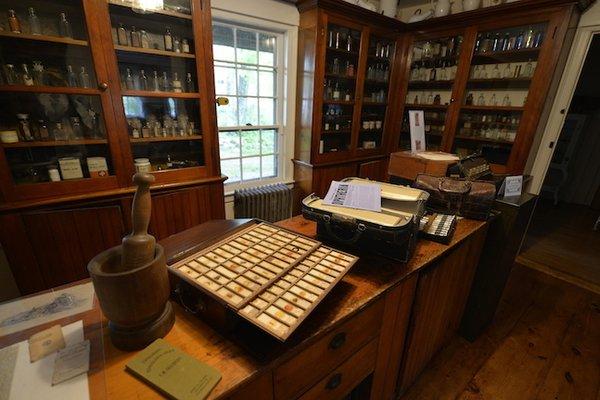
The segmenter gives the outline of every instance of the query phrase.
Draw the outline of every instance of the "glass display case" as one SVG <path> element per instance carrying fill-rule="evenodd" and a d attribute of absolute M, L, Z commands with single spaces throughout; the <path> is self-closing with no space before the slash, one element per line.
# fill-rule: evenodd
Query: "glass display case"
<path fill-rule="evenodd" d="M 201 122 L 199 85 L 191 5 L 189 0 L 179 0 L 165 1 L 161 7 L 147 11 L 138 10 L 126 1 L 109 0 L 112 39 L 118 65 L 123 106 L 135 169 L 139 171 L 150 172 L 204 166 L 203 135 Z"/>
<path fill-rule="evenodd" d="M 452 98 L 452 94 L 458 67 L 458 62 L 463 41 L 463 35 L 454 35 L 443 37 L 417 41 L 412 45 L 408 89 L 402 124 L 402 131 L 400 137 L 400 149 L 405 150 L 410 149 L 410 138 L 408 110 L 424 110 L 424 116 L 427 150 L 440 150 L 447 126 L 447 110 Z"/>
<path fill-rule="evenodd" d="M 462 100 L 452 151 L 463 156 L 479 151 L 490 163 L 502 165 L 507 164 L 520 126 L 531 82 L 535 72 L 538 58 L 547 28 L 547 23 L 513 27 L 491 31 L 478 32 L 474 47 L 465 94 Z"/>
<path fill-rule="evenodd" d="M 35 0 L 23 4 L 1 0 L 0 5 L 7 17 L 0 22 L 0 52 L 2 60 L 0 75 L 0 98 L 3 105 L 0 109 L 0 145 L 3 151 L 3 180 L 19 187 L 34 184 L 54 184 L 63 181 L 77 182 L 109 180 L 116 184 L 114 178 L 115 172 L 109 146 L 101 91 L 98 87 L 98 79 L 88 35 L 84 5 L 81 1 L 62 1 L 50 2 Z M 56 184 L 55 190 L 62 191 L 66 187 Z"/>

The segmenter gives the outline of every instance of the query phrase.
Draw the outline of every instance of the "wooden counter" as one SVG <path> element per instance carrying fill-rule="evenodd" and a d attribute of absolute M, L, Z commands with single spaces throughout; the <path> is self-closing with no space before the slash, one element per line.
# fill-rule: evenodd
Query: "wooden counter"
<path fill-rule="evenodd" d="M 438 349 L 455 334 L 461 318 L 486 232 L 486 223 L 472 220 L 460 220 L 451 245 L 447 246 L 424 240 L 419 241 L 414 255 L 409 263 L 403 264 L 379 257 L 361 255 L 361 259 L 285 343 L 265 342 L 245 330 L 224 336 L 175 303 L 176 323 L 166 340 L 198 359 L 218 369 L 223 377 L 211 394 L 210 398 L 294 399 L 340 398 L 361 383 L 359 398 L 389 399 L 410 385 Z M 125 371 L 125 364 L 135 353 L 123 353 L 112 346 L 106 329 L 99 335 L 98 324 L 86 315 L 86 337 L 100 337 L 104 350 L 104 366 L 90 372 L 90 391 L 93 399 L 136 399 L 160 398 L 160 394 Z M 210 240 L 239 225 L 244 221 L 211 221 L 161 240 L 169 259 L 193 246 L 202 247 L 201 242 Z M 280 223 L 280 225 L 308 236 L 315 236 L 316 224 L 298 216 Z M 259 357 L 247 348 L 258 350 L 263 356 Z M 102 364 L 93 358 L 92 365 Z M 89 314 L 100 314 L 95 308 Z"/>

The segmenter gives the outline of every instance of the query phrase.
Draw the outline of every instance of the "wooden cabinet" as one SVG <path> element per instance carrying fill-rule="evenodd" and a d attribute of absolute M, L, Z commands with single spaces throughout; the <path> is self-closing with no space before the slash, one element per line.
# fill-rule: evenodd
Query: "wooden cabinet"
<path fill-rule="evenodd" d="M 456 153 L 463 156 L 479 151 L 491 163 L 493 172 L 518 174 L 523 172 L 561 52 L 568 50 L 567 30 L 578 19 L 578 12 L 572 2 L 555 2 L 548 4 L 530 1 L 529 6 L 522 4 L 512 4 L 450 16 L 408 25 L 409 31 L 407 42 L 405 79 L 400 90 L 404 97 L 402 128 L 394 144 L 401 150 L 410 149 L 408 110 L 423 110 L 427 148 Z"/>

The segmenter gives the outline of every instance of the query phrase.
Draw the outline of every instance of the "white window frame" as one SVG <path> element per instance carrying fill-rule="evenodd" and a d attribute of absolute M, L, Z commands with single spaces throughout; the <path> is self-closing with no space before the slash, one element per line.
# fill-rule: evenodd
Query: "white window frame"
<path fill-rule="evenodd" d="M 277 87 L 276 118 L 278 131 L 278 173 L 276 177 L 229 183 L 225 182 L 225 189 L 226 195 L 231 194 L 234 190 L 244 188 L 279 182 L 289 183 L 293 182 L 293 167 L 292 160 L 294 152 L 295 95 L 297 52 L 297 42 L 298 30 L 297 23 L 292 20 L 290 24 L 277 22 L 269 19 L 259 18 L 218 8 L 219 1 L 214 1 L 212 11 L 213 21 L 219 24 L 241 26 L 252 30 L 265 31 L 278 36 L 276 52 L 277 62 Z M 238 129 L 247 130 L 252 128 L 244 126 L 220 128 L 219 130 L 234 130 Z M 252 8 L 257 12 L 265 11 L 264 7 Z M 215 53 L 215 61 L 220 61 Z M 261 125 L 262 130 L 269 128 Z"/>

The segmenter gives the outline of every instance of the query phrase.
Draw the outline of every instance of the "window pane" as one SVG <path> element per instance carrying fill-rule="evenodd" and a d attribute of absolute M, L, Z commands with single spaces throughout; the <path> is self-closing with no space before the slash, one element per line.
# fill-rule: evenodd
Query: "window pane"
<path fill-rule="evenodd" d="M 259 131 L 242 131 L 242 156 L 260 155 L 260 135 Z"/>
<path fill-rule="evenodd" d="M 238 125 L 237 120 L 237 98 L 229 98 L 229 104 L 224 106 L 217 106 L 217 111 L 218 127 L 229 127 Z"/>
<path fill-rule="evenodd" d="M 233 68 L 222 67 L 214 66 L 215 82 L 215 91 L 217 95 L 234 95 L 236 92 L 235 79 L 235 69 Z"/>
<path fill-rule="evenodd" d="M 260 114 L 259 123 L 262 125 L 275 125 L 275 100 L 268 98 L 260 98 Z"/>
<path fill-rule="evenodd" d="M 239 124 L 243 126 L 244 125 L 258 125 L 258 103 L 257 98 L 238 98 L 239 106 Z"/>
<path fill-rule="evenodd" d="M 262 130 L 261 135 L 262 133 L 262 154 L 270 154 L 277 153 L 277 130 Z"/>
<path fill-rule="evenodd" d="M 261 157 L 262 159 L 262 178 L 278 176 L 277 175 L 277 156 L 272 155 L 270 156 L 265 156 Z"/>
<path fill-rule="evenodd" d="M 257 179 L 260 178 L 260 157 L 251 157 L 242 159 L 242 179 L 245 180 Z"/>
<path fill-rule="evenodd" d="M 237 62 L 244 63 L 257 64 L 257 34 L 254 32 L 238 29 L 236 33 L 237 39 Z"/>
<path fill-rule="evenodd" d="M 241 176 L 240 165 L 239 159 L 235 159 L 231 160 L 221 160 L 221 173 L 229 178 L 226 182 L 228 183 L 237 182 L 241 180 Z"/>
<path fill-rule="evenodd" d="M 260 91 L 259 95 L 261 96 L 274 97 L 275 95 L 276 82 L 275 79 L 276 75 L 273 70 L 268 71 L 264 70 L 259 71 Z"/>
<path fill-rule="evenodd" d="M 226 158 L 240 157 L 240 140 L 238 131 L 223 131 L 219 133 L 219 139 L 220 155 L 221 159 Z"/>
<path fill-rule="evenodd" d="M 215 59 L 233 61 L 235 60 L 234 47 L 234 37 L 232 28 L 217 25 L 213 25 L 213 55 Z"/>
<path fill-rule="evenodd" d="M 257 96 L 258 94 L 257 70 L 238 69 L 238 94 L 241 95 Z"/>
<path fill-rule="evenodd" d="M 275 36 L 260 33 L 259 38 L 259 64 L 273 66 L 275 63 L 275 46 L 276 40 Z"/>

